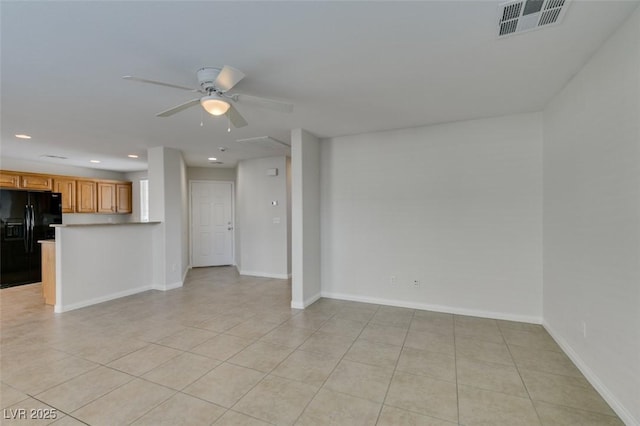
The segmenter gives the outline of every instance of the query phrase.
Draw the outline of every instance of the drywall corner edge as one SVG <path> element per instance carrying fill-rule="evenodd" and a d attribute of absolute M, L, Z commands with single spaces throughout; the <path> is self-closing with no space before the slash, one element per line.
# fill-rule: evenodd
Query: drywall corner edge
<path fill-rule="evenodd" d="M 322 293 L 318 293 L 304 300 L 302 303 L 291 300 L 291 308 L 296 309 L 306 309 L 306 308 L 314 303 L 322 297 Z"/>

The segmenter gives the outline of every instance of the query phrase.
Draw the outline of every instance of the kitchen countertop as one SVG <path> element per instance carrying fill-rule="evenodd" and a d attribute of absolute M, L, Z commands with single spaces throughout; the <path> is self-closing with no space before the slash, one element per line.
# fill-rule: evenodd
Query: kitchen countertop
<path fill-rule="evenodd" d="M 39 240 L 36 242 L 43 244 L 48 244 L 55 243 L 55 239 L 48 239 L 46 240 Z"/>

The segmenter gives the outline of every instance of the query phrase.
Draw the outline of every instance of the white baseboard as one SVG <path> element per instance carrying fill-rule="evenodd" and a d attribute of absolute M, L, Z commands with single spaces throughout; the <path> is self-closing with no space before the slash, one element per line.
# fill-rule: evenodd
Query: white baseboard
<path fill-rule="evenodd" d="M 183 287 L 184 283 L 186 280 L 187 275 L 190 269 L 192 268 L 191 265 L 188 265 L 183 274 L 182 279 L 181 281 L 176 282 L 168 284 L 152 284 L 151 288 L 155 290 L 166 291 L 174 289 Z"/>
<path fill-rule="evenodd" d="M 128 296 L 150 290 L 154 287 L 148 285 L 102 296 L 75 303 L 65 305 L 56 303 L 54 307 L 54 312 L 59 313 L 66 312 L 77 309 L 97 304 L 116 299 Z"/>
<path fill-rule="evenodd" d="M 182 283 L 184 283 L 186 281 L 187 275 L 190 269 L 192 269 L 192 266 L 189 264 L 185 270 L 182 277 Z"/>
<path fill-rule="evenodd" d="M 249 271 L 241 270 L 238 269 L 239 275 L 252 276 L 269 278 L 282 279 L 286 279 L 290 278 L 290 274 L 276 274 L 264 272 Z"/>
<path fill-rule="evenodd" d="M 321 293 L 318 293 L 304 300 L 303 302 L 291 301 L 291 308 L 296 309 L 304 309 L 312 304 L 322 297 Z"/>
<path fill-rule="evenodd" d="M 569 357 L 589 382 L 611 407 L 624 423 L 628 426 L 640 426 L 640 419 L 635 419 L 632 413 L 626 407 L 622 405 L 605 384 L 600 379 L 597 375 L 582 359 L 566 340 L 558 333 L 545 321 L 542 325 L 562 349 Z"/>
<path fill-rule="evenodd" d="M 152 285 L 151 288 L 155 290 L 166 291 L 182 287 L 183 285 L 183 281 L 179 281 L 177 282 L 164 285 L 156 284 Z"/>
<path fill-rule="evenodd" d="M 334 299 L 354 301 L 360 302 L 415 309 L 454 314 L 513 321 L 537 324 L 542 324 L 542 317 L 521 315 L 499 312 L 468 309 L 441 305 L 436 305 L 399 300 L 369 297 L 349 294 L 328 292 L 323 291 L 321 295 L 323 297 Z"/>

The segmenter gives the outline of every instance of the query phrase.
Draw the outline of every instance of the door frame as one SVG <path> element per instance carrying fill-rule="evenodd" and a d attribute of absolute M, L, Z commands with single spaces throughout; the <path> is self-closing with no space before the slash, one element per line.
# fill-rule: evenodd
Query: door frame
<path fill-rule="evenodd" d="M 193 265 L 193 226 L 193 211 L 192 207 L 193 199 L 193 183 L 221 183 L 230 184 L 231 188 L 231 208 L 232 226 L 233 226 L 231 239 L 232 261 L 232 266 L 236 266 L 235 237 L 236 239 L 235 212 L 235 182 L 227 180 L 189 180 L 189 259 L 190 265 Z"/>

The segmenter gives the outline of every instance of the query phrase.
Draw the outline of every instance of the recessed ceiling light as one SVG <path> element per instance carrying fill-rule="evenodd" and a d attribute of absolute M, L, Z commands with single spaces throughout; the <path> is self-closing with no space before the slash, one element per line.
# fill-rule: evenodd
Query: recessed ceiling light
<path fill-rule="evenodd" d="M 95 164 L 102 162 L 99 160 L 90 160 L 91 163 L 97 163 Z"/>
<path fill-rule="evenodd" d="M 131 158 L 137 158 L 140 156 L 133 154 L 129 154 L 128 157 Z"/>
<path fill-rule="evenodd" d="M 31 136 L 24 134 L 16 134 L 15 136 L 16 138 L 25 139 L 31 139 Z"/>
<path fill-rule="evenodd" d="M 217 161 L 217 158 L 215 157 L 209 157 L 208 160 L 211 161 Z"/>

